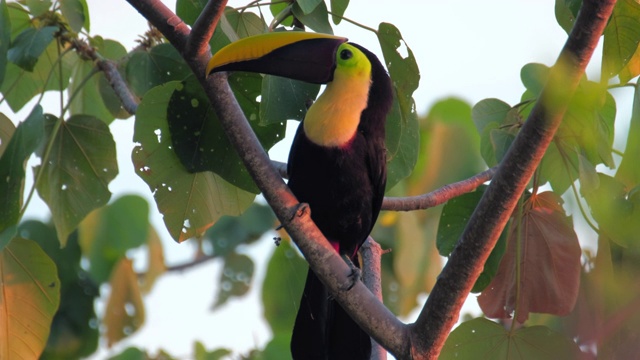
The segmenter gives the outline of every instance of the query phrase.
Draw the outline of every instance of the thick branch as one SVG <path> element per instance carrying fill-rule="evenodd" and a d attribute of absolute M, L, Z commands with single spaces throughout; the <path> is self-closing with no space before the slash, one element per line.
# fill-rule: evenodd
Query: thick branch
<path fill-rule="evenodd" d="M 518 200 L 539 163 L 561 122 L 569 101 L 573 95 L 603 31 L 615 4 L 615 0 L 585 0 L 572 31 L 555 65 L 551 70 L 549 79 L 530 115 L 501 164 L 490 185 L 472 216 L 457 246 L 443 270 L 416 323 L 411 325 L 412 356 L 416 359 L 436 359 L 451 329 L 457 321 L 461 307 L 482 270 L 485 262 L 515 207 Z"/>
<path fill-rule="evenodd" d="M 438 189 L 428 193 L 416 196 L 408 197 L 385 197 L 382 206 L 382 210 L 399 211 L 410 211 L 431 208 L 447 202 L 448 200 L 473 191 L 481 185 L 491 179 L 497 170 L 497 167 L 493 167 L 470 178 L 454 183 L 446 185 Z"/>
<path fill-rule="evenodd" d="M 206 79 L 204 74 L 209 54 L 204 56 L 185 60 L 201 83 L 212 104 L 229 140 L 237 151 L 252 177 L 279 219 L 305 256 L 311 267 L 346 311 L 377 341 L 399 358 L 407 358 L 409 353 L 408 327 L 402 323 L 360 282 L 347 291 L 345 285 L 350 283 L 351 269 L 337 254 L 310 218 L 308 207 L 298 202 L 271 163 L 245 118 L 227 82 L 225 74 L 215 74 Z M 179 52 L 184 53 L 190 29 L 158 0 L 126 0 L 165 35 L 172 44 Z"/>
<path fill-rule="evenodd" d="M 209 52 L 209 46 L 208 41 L 212 36 L 219 21 L 224 11 L 223 11 L 227 3 L 227 0 L 221 0 L 217 1 L 209 1 L 194 24 L 192 30 L 185 48 L 184 54 L 185 58 L 196 58 L 205 55 Z"/>
<path fill-rule="evenodd" d="M 381 301 L 383 300 L 381 277 L 381 258 L 384 252 L 381 247 L 371 236 L 367 240 L 360 249 L 360 254 L 362 258 L 363 268 L 368 270 L 363 273 L 363 282 L 368 289 Z M 372 347 L 371 360 L 387 360 L 387 353 L 385 349 L 372 339 Z"/>

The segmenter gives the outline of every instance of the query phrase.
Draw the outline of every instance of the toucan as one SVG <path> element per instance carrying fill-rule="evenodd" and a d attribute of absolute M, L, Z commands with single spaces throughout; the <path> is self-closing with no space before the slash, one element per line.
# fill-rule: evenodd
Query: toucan
<path fill-rule="evenodd" d="M 384 67 L 373 53 L 359 45 L 348 42 L 346 38 L 323 34 L 291 31 L 269 33 L 245 38 L 231 44 L 215 53 L 207 67 L 207 75 L 221 71 L 245 71 L 275 75 L 317 84 L 326 84 L 325 90 L 309 108 L 295 135 L 288 159 L 288 185 L 298 200 L 309 205 L 312 219 L 337 252 L 359 267 L 358 250 L 370 234 L 381 208 L 386 182 L 385 122 L 393 100 L 391 81 Z M 291 345 L 292 358 L 296 360 L 319 359 L 369 359 L 371 351 L 371 339 L 331 297 L 326 288 L 313 271 L 309 270 L 293 330 Z"/>

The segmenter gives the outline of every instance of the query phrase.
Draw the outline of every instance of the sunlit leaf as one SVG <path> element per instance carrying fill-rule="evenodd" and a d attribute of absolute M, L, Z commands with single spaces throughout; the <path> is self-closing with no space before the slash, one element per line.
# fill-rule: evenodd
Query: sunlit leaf
<path fill-rule="evenodd" d="M 640 183 L 640 153 L 640 89 L 638 84 L 635 89 L 634 95 L 632 112 L 629 127 L 625 151 L 616 173 L 615 178 L 623 183 L 630 189 Z"/>
<path fill-rule="evenodd" d="M 511 332 L 503 326 L 483 318 L 478 318 L 462 323 L 450 334 L 442 350 L 439 359 L 443 360 L 454 359 L 483 359 L 508 360 L 567 359 L 578 359 L 580 354 L 578 346 L 570 339 L 544 326 L 524 327 Z"/>
<path fill-rule="evenodd" d="M 0 70 L 0 85 L 4 81 L 5 73 L 8 59 L 6 55 L 9 49 L 11 40 L 11 25 L 10 14 L 5 0 L 1 0 L 0 3 Z"/>
<path fill-rule="evenodd" d="M 123 257 L 115 266 L 109 282 L 111 291 L 107 302 L 103 321 L 106 328 L 107 345 L 111 346 L 139 329 L 145 321 L 145 312 L 144 305 L 138 285 L 136 273 L 133 270 L 132 261 Z"/>
<path fill-rule="evenodd" d="M 94 306 L 94 301 L 99 295 L 99 290 L 96 284 L 90 280 L 80 264 L 81 258 L 81 252 L 75 235 L 70 236 L 66 248 L 60 248 L 55 229 L 51 224 L 46 224 L 33 220 L 20 223 L 19 232 L 20 236 L 37 242 L 45 252 L 56 264 L 60 281 L 60 305 L 53 319 L 47 345 L 40 359 L 45 360 L 70 359 L 88 356 L 96 351 L 99 334 Z"/>
<path fill-rule="evenodd" d="M 166 115 L 173 149 L 184 166 L 189 172 L 213 171 L 232 184 L 250 192 L 259 193 L 258 189 L 226 135 L 202 88 L 192 75 L 178 87 L 170 99 Z M 242 73 L 233 74 L 229 80 L 237 100 L 264 148 L 268 150 L 284 136 L 284 123 L 276 123 L 265 126 L 259 125 L 259 106 L 255 99 L 260 94 L 261 78 L 260 74 Z"/>
<path fill-rule="evenodd" d="M 581 250 L 577 237 L 569 218 L 565 215 L 561 205 L 561 198 L 550 192 L 532 195 L 525 204 L 521 220 L 517 224 L 517 217 L 513 218 L 507 241 L 507 248 L 494 279 L 478 298 L 479 305 L 487 316 L 493 318 L 509 318 L 516 309 L 515 320 L 523 324 L 531 312 L 547 313 L 561 316 L 568 314 L 574 307 L 578 294 L 581 266 L 580 262 Z"/>
<path fill-rule="evenodd" d="M 132 54 L 126 66 L 126 78 L 131 89 L 138 97 L 142 97 L 148 90 L 158 85 L 174 80 L 183 80 L 191 73 L 185 62 L 175 48 L 169 44 L 161 44 L 148 51 L 137 51 Z"/>
<path fill-rule="evenodd" d="M 620 0 L 615 6 L 608 23 L 604 31 L 604 40 L 602 60 L 603 73 L 609 77 L 615 77 L 631 58 L 636 51 L 640 42 L 640 4 L 633 0 Z"/>
<path fill-rule="evenodd" d="M 331 0 L 330 4 L 331 6 L 332 18 L 333 24 L 338 25 L 341 21 L 343 16 L 349 4 L 349 0 Z"/>
<path fill-rule="evenodd" d="M 260 125 L 267 125 L 273 123 L 281 123 L 287 120 L 303 120 L 307 110 L 308 104 L 316 98 L 320 89 L 320 85 L 298 81 L 276 76 L 267 75 L 263 78 L 262 85 L 262 97 L 260 103 Z"/>
<path fill-rule="evenodd" d="M 127 250 L 141 246 L 147 241 L 149 233 L 149 224 L 148 217 L 149 211 L 147 202 L 141 197 L 134 195 L 126 195 L 117 199 L 112 203 L 93 212 L 79 225 L 79 241 L 84 255 L 90 260 L 89 273 L 96 283 L 101 283 L 108 280 L 114 266 L 126 254 Z"/>
<path fill-rule="evenodd" d="M 320 2 L 309 14 L 305 13 L 301 8 L 299 2 L 296 1 L 293 5 L 292 12 L 296 19 L 306 26 L 318 33 L 333 34 L 333 30 L 328 19 L 328 10 L 324 1 Z"/>
<path fill-rule="evenodd" d="M 449 256 L 455 247 L 469 221 L 471 216 L 487 187 L 483 185 L 473 192 L 465 194 L 450 200 L 446 203 L 442 211 L 438 228 L 437 240 L 436 245 L 441 256 Z M 480 275 L 473 287 L 472 292 L 480 292 L 488 285 L 495 275 L 497 271 L 506 247 L 506 231 L 503 231 L 496 245 L 492 251 L 484 265 L 483 271 Z"/>
<path fill-rule="evenodd" d="M 165 272 L 166 268 L 163 246 L 158 234 L 153 227 L 149 227 L 149 232 L 147 238 L 147 244 L 148 259 L 147 263 L 148 265 L 140 286 L 142 292 L 146 294 L 150 292 L 157 279 Z"/>
<path fill-rule="evenodd" d="M 46 49 L 44 53 L 40 56 L 32 72 L 27 71 L 10 62 L 7 64 L 5 78 L 0 90 L 13 112 L 19 111 L 25 104 L 35 96 L 46 90 L 52 90 L 59 91 L 63 90 L 68 86 L 71 73 L 71 66 L 67 58 L 69 55 L 62 60 L 62 75 L 56 61 L 58 58 L 57 42 L 52 42 Z M 49 78 L 49 75 L 53 69 L 53 72 Z M 10 14 L 14 13 L 10 9 Z"/>
<path fill-rule="evenodd" d="M 49 26 L 38 29 L 34 28 L 29 28 L 20 33 L 12 43 L 7 55 L 8 60 L 17 65 L 21 68 L 30 72 L 33 71 L 36 64 L 39 58 L 52 41 L 54 33 L 59 29 L 53 26 Z"/>
<path fill-rule="evenodd" d="M 271 257 L 267 266 L 266 276 L 262 286 L 262 300 L 264 307 L 264 315 L 272 330 L 275 335 L 283 333 L 290 334 L 293 328 L 297 310 L 306 278 L 306 274 L 308 266 L 305 260 L 300 257 L 289 241 L 282 241 L 279 247 L 277 247 Z"/>
<path fill-rule="evenodd" d="M 44 135 L 44 118 L 41 107 L 38 104 L 24 122 L 20 123 L 15 131 L 10 138 L 6 138 L 4 133 L 2 139 L 3 146 L 6 141 L 6 149 L 0 158 L 0 178 L 5 180 L 0 182 L 0 233 L 11 226 L 16 225 L 19 220 L 20 211 L 23 204 L 23 196 L 25 176 L 25 169 L 26 161 L 42 142 Z M 3 129 L 8 132 L 13 125 L 9 119 L 2 115 L 0 119 Z"/>
<path fill-rule="evenodd" d="M 87 5 L 86 0 L 60 0 L 60 10 L 68 22 L 71 29 L 76 33 L 80 32 L 83 27 L 89 32 L 90 30 L 90 19 Z"/>
<path fill-rule="evenodd" d="M 45 347 L 50 331 L 51 322 L 60 302 L 60 282 L 58 278 L 55 264 L 35 242 L 18 237 L 13 239 L 0 253 L 0 311 L 3 315 L 0 319 L 0 358 L 7 359 L 23 358 L 21 359 L 37 358 Z"/>
<path fill-rule="evenodd" d="M 201 235 L 223 215 L 238 215 L 252 203 L 255 195 L 241 190 L 211 172 L 190 173 L 185 170 L 172 149 L 171 140 L 166 118 L 167 105 L 176 88 L 182 85 L 178 82 L 171 82 L 166 85 L 157 87 L 147 92 L 137 111 L 134 133 L 134 140 L 139 144 L 134 148 L 132 156 L 136 172 L 150 187 L 168 230 L 172 237 L 177 241 L 182 241 L 192 237 Z"/>
<path fill-rule="evenodd" d="M 66 121 L 62 121 L 51 115 L 46 115 L 45 128 L 47 139 L 54 136 L 50 155 L 46 163 L 35 168 L 36 173 L 42 171 L 41 179 L 37 185 L 38 192 L 41 197 L 48 205 L 51 212 L 53 221 L 56 226 L 60 243 L 64 246 L 68 236 L 77 226 L 83 218 L 93 210 L 106 204 L 111 196 L 108 185 L 118 173 L 115 149 L 115 143 L 109 129 L 102 121 L 90 116 L 79 115 L 73 116 Z"/>
<path fill-rule="evenodd" d="M 215 309 L 226 303 L 232 297 L 237 297 L 245 295 L 250 288 L 254 270 L 254 264 L 252 259 L 246 255 L 242 254 L 233 253 L 226 256 L 224 262 L 224 266 L 220 276 L 218 293 L 212 309 Z"/>

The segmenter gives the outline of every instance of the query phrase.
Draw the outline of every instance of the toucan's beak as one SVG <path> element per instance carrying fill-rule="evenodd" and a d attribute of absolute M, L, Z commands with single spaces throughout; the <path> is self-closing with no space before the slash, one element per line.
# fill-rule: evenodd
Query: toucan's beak
<path fill-rule="evenodd" d="M 222 71 L 244 71 L 261 73 L 280 76 L 311 83 L 324 84 L 332 80 L 336 64 L 336 53 L 339 46 L 347 41 L 346 38 L 323 34 L 303 32 L 275 32 L 244 38 L 223 48 L 214 55 L 208 64 L 206 74 Z"/>

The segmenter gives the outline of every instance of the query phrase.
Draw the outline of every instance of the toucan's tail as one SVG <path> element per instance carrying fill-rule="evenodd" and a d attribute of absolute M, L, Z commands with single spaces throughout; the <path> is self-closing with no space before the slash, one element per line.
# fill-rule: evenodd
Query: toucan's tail
<path fill-rule="evenodd" d="M 350 317 L 335 300 L 331 299 L 325 287 L 312 270 L 309 269 L 299 309 L 294 326 L 291 344 L 291 351 L 294 360 L 369 360 L 371 352 L 371 339 Z"/>

